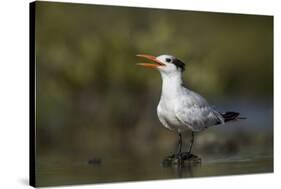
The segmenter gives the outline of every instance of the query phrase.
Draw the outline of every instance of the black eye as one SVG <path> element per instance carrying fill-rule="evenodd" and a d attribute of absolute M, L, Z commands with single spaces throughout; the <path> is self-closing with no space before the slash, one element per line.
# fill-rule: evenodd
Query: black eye
<path fill-rule="evenodd" d="M 170 58 L 166 58 L 166 62 L 171 62 L 171 59 Z"/>

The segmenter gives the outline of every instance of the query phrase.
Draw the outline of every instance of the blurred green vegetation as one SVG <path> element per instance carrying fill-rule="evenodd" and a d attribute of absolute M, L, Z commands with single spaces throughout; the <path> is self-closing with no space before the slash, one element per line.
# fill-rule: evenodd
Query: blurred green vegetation
<path fill-rule="evenodd" d="M 270 133 L 265 136 L 263 132 L 252 134 L 252 138 L 247 135 L 245 129 L 252 119 L 248 122 L 238 125 L 239 132 L 226 134 L 218 132 L 214 129 L 203 133 L 198 139 L 198 144 L 194 148 L 202 153 L 221 152 L 236 152 L 247 143 L 252 149 L 272 149 L 272 107 L 273 85 L 273 17 L 265 16 L 229 14 L 137 8 L 42 2 L 36 2 L 36 103 L 36 121 L 37 153 L 39 157 L 54 156 L 64 156 L 64 158 L 89 157 L 93 154 L 104 156 L 125 153 L 135 157 L 143 156 L 156 150 L 171 151 L 174 147 L 177 136 L 161 127 L 156 114 L 156 107 L 160 96 L 161 80 L 159 74 L 155 71 L 142 69 L 134 65 L 141 60 L 134 56 L 140 52 L 154 55 L 167 54 L 172 54 L 186 63 L 185 79 L 188 86 L 213 101 L 240 99 L 250 102 L 249 107 L 261 101 L 268 103 L 269 109 L 263 109 L 258 112 L 264 115 L 269 112 L 269 118 L 264 122 Z"/>

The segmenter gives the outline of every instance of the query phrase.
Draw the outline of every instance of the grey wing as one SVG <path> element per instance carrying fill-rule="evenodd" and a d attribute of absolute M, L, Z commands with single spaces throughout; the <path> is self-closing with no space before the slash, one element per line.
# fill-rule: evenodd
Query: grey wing
<path fill-rule="evenodd" d="M 224 123 L 223 118 L 220 113 L 216 111 L 210 106 L 209 105 L 205 99 L 198 94 L 194 92 L 191 91 L 181 99 L 181 103 L 177 105 L 176 109 L 176 113 L 177 119 L 179 119 L 182 123 L 186 125 L 194 131 L 199 131 L 205 128 L 207 128 L 211 126 Z"/>

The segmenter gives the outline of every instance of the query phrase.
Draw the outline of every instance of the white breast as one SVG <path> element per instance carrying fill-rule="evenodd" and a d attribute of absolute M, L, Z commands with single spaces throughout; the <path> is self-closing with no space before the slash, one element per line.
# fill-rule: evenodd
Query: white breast
<path fill-rule="evenodd" d="M 186 131 L 184 130 L 190 129 L 187 124 L 185 124 L 180 120 L 178 119 L 177 114 L 177 107 L 180 105 L 177 103 L 180 103 L 177 98 L 167 98 L 164 96 L 162 96 L 158 105 L 157 110 L 158 117 L 161 123 L 167 128 L 174 131 L 181 132 Z"/>

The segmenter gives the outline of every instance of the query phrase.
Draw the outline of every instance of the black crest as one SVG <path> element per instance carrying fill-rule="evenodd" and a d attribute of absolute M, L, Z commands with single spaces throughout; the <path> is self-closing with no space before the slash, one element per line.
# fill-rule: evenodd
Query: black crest
<path fill-rule="evenodd" d="M 180 60 L 176 58 L 174 59 L 173 59 L 172 63 L 178 68 L 180 68 L 182 72 L 185 70 L 185 64 Z"/>

